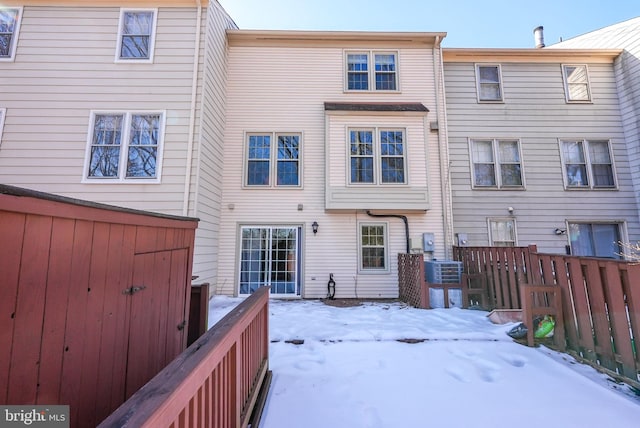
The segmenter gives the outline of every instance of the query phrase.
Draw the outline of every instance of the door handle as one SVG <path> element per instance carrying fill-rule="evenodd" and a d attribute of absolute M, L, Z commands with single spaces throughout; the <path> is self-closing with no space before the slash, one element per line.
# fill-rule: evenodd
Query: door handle
<path fill-rule="evenodd" d="M 126 289 L 122 291 L 122 294 L 128 295 L 132 295 L 139 291 L 141 291 L 147 288 L 146 286 L 133 286 L 131 287 Z"/>

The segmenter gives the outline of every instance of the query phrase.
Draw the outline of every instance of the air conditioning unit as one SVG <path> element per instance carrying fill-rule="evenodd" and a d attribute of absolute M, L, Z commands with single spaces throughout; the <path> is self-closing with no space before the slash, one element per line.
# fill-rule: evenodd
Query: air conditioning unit
<path fill-rule="evenodd" d="M 428 283 L 435 284 L 454 284 L 461 283 L 462 271 L 463 267 L 462 262 L 454 261 L 425 261 L 425 278 Z"/>

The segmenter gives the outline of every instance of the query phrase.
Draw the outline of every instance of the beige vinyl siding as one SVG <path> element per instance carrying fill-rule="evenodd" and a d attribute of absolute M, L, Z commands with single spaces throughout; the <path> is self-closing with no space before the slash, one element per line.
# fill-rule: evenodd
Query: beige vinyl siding
<path fill-rule="evenodd" d="M 399 218 L 371 218 L 362 210 L 325 211 L 325 102 L 420 102 L 430 109 L 435 107 L 433 61 L 430 48 L 404 47 L 387 43 L 384 47 L 398 49 L 400 93 L 386 94 L 372 92 L 364 94 L 344 93 L 343 88 L 343 49 L 378 49 L 376 43 L 324 43 L 287 47 L 285 42 L 278 42 L 279 46 L 235 46 L 232 41 L 229 51 L 224 173 L 218 278 L 218 293 L 237 294 L 240 227 L 244 225 L 302 225 L 302 298 L 326 298 L 329 274 L 333 272 L 336 283 L 336 297 L 397 297 L 397 253 L 406 251 L 404 224 Z M 302 187 L 293 189 L 282 188 L 262 189 L 243 187 L 245 139 L 248 132 L 293 132 L 302 134 Z M 422 232 L 436 233 L 437 250 L 435 257 L 442 258 L 444 254 L 441 198 L 439 192 L 438 135 L 416 127 L 428 125 L 422 118 L 408 117 L 404 123 L 411 134 L 427 140 L 428 151 L 411 160 L 411 169 L 429 173 L 428 179 L 415 177 L 416 182 L 428 182 L 432 208 L 428 212 L 407 213 L 412 237 L 421 239 Z M 362 222 L 388 222 L 390 272 L 375 274 L 358 273 L 358 223 Z M 319 231 L 315 236 L 310 227 L 315 220 L 319 223 Z M 400 118 L 391 116 L 388 123 L 399 126 Z M 340 154 L 343 160 L 347 153 L 345 148 Z M 414 166 L 413 162 L 422 163 L 422 167 Z M 380 115 L 376 120 L 385 122 Z"/>
<path fill-rule="evenodd" d="M 193 269 L 194 275 L 198 275 L 197 283 L 211 283 L 211 293 L 215 293 L 217 287 L 216 282 L 217 263 L 219 250 L 218 239 L 220 220 L 220 207 L 222 191 L 222 176 L 224 153 L 224 139 L 227 53 L 228 49 L 225 34 L 226 29 L 236 27 L 232 20 L 216 2 L 212 2 L 209 7 L 203 14 L 203 25 L 207 24 L 203 42 L 200 47 L 204 54 L 204 63 L 201 67 L 202 77 L 202 85 L 198 85 L 198 96 L 201 113 L 196 122 L 196 129 L 200 129 L 199 144 L 195 144 L 191 177 L 191 188 L 188 207 L 193 208 L 193 214 L 189 210 L 189 215 L 194 215 L 200 219 L 199 227 L 196 231 L 196 240 Z"/>
<path fill-rule="evenodd" d="M 445 62 L 445 76 L 455 233 L 467 233 L 470 246 L 489 244 L 487 217 L 510 218 L 507 207 L 513 207 L 519 245 L 536 244 L 543 251 L 563 253 L 568 242 L 566 236 L 558 236 L 553 233 L 555 228 L 565 229 L 567 220 L 626 222 L 630 240 L 638 239 L 640 231 L 638 226 L 629 163 L 625 144 L 612 64 L 588 64 L 593 102 L 588 104 L 570 104 L 565 101 L 561 69 L 561 63 L 509 63 L 505 61 L 502 65 L 504 104 L 477 104 L 473 63 Z M 469 139 L 518 139 L 521 145 L 522 163 L 526 184 L 525 190 L 472 190 L 469 154 Z M 564 190 L 563 170 L 560 158 L 559 139 L 610 140 L 614 158 L 618 187 L 614 190 Z"/>
<path fill-rule="evenodd" d="M 120 11 L 119 7 L 65 7 L 25 6 L 15 61 L 0 63 L 2 104 L 8 109 L 0 158 L 0 179 L 5 183 L 94 201 L 171 214 L 182 214 L 186 157 L 186 143 L 189 130 L 196 8 L 159 8 L 158 13 L 154 60 L 153 64 L 118 63 L 114 61 Z M 91 111 L 166 111 L 161 184 L 109 183 L 82 183 Z"/>
<path fill-rule="evenodd" d="M 629 161 L 632 166 L 633 179 L 636 191 L 637 202 L 640 210 L 640 149 L 637 144 L 640 139 L 640 121 L 638 117 L 640 113 L 640 74 L 640 18 L 636 18 L 582 35 L 548 47 L 549 49 L 560 48 L 620 48 L 624 49 L 621 55 L 615 60 L 614 67 L 626 142 L 628 146 Z"/>

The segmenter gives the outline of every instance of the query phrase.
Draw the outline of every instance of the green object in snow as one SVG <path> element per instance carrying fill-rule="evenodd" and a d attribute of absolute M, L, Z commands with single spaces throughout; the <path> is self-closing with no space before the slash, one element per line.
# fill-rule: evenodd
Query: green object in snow
<path fill-rule="evenodd" d="M 538 325 L 538 326 L 534 333 L 534 338 L 544 338 L 553 336 L 555 324 L 553 317 L 549 315 L 545 315 Z"/>

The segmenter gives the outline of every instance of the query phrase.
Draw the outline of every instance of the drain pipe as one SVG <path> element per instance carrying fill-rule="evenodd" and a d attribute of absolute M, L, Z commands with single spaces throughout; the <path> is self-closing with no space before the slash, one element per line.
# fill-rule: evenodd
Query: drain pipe
<path fill-rule="evenodd" d="M 406 246 L 406 251 L 408 255 L 410 252 L 410 247 L 409 228 L 408 221 L 407 217 L 403 215 L 391 214 L 373 214 L 367 209 L 366 214 L 371 217 L 386 218 L 398 218 L 403 220 L 405 226 Z"/>

